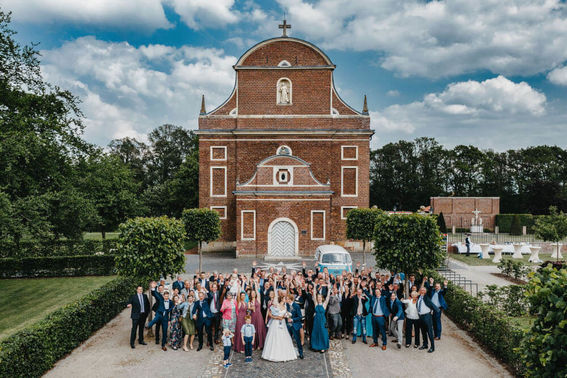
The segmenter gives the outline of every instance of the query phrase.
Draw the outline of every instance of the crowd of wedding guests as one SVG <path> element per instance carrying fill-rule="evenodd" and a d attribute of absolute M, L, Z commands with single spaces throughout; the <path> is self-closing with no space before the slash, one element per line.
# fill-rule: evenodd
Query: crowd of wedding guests
<path fill-rule="evenodd" d="M 393 337 L 393 343 L 399 348 L 412 346 L 432 353 L 435 349 L 435 341 L 441 338 L 441 313 L 448 307 L 443 297 L 447 283 L 434 282 L 433 278 L 421 277 L 416 273 L 409 273 L 408 288 L 404 288 L 405 274 L 392 272 L 385 274 L 370 268 L 362 268 L 358 262 L 355 273 L 329 274 L 327 270 L 307 269 L 305 262 L 301 271 L 276 270 L 275 268 L 261 269 L 253 261 L 251 274 L 241 274 L 235 268 L 231 274 L 197 272 L 191 280 L 184 280 L 179 276 L 171 286 L 163 280 L 150 282 L 150 291 L 155 300 L 151 309 L 149 299 L 140 286 L 130 300 L 132 324 L 130 344 L 134 349 L 137 335 L 139 344 L 145 345 L 144 328 L 154 328 L 155 341 L 166 352 L 168 344 L 172 349 L 192 350 L 197 335 L 197 352 L 203 348 L 206 335 L 206 346 L 213 351 L 216 344 L 222 344 L 225 351 L 225 367 L 231 349 L 237 352 L 246 352 L 247 362 L 251 361 L 252 350 L 263 349 L 272 303 L 286 303 L 288 311 L 292 311 L 295 302 L 301 307 L 302 322 L 296 325 L 300 327 L 299 332 L 293 332 L 293 327 L 287 327 L 297 343 L 305 344 L 314 351 L 324 352 L 329 349 L 329 340 L 344 338 L 356 343 L 359 339 L 370 346 L 386 350 L 389 336 Z M 146 319 L 151 310 L 154 318 L 146 325 Z"/>

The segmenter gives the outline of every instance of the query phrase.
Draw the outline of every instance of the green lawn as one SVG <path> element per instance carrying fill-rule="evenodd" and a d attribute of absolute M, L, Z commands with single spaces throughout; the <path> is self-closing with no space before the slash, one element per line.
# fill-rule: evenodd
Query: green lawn
<path fill-rule="evenodd" d="M 458 261 L 463 262 L 469 265 L 480 266 L 499 265 L 496 263 L 492 263 L 493 255 L 490 255 L 490 259 L 481 259 L 477 258 L 477 254 L 471 253 L 470 257 L 468 257 L 464 254 L 454 254 L 450 253 L 449 257 Z M 541 264 L 532 263 L 528 262 L 529 255 L 522 255 L 523 259 L 522 260 L 525 264 L 532 265 L 539 265 Z M 540 253 L 539 256 L 541 260 L 545 261 L 551 259 L 550 254 L 544 254 Z M 510 259 L 512 258 L 508 255 L 504 255 L 503 260 Z"/>
<path fill-rule="evenodd" d="M 531 329 L 532 326 L 535 320 L 535 317 L 531 316 L 523 316 L 521 317 L 510 317 L 508 318 L 512 324 L 514 324 L 525 330 Z"/>
<path fill-rule="evenodd" d="M 113 276 L 103 276 L 99 277 L 77 277 L 55 278 L 21 279 L 0 279 L 0 339 L 5 337 L 41 319 L 49 313 L 79 298 L 116 277 Z"/>
<path fill-rule="evenodd" d="M 84 233 L 83 234 L 83 238 L 86 240 L 102 240 L 102 234 L 99 232 L 86 232 Z M 119 232 L 107 232 L 105 236 L 106 236 L 106 239 L 117 239 L 119 235 Z"/>

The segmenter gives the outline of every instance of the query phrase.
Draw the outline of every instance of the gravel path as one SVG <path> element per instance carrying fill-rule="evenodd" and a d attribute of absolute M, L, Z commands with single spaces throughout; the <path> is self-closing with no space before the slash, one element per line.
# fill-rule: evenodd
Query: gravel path
<path fill-rule="evenodd" d="M 379 376 L 398 377 L 512 377 L 508 371 L 497 361 L 482 350 L 465 332 L 461 330 L 451 321 L 443 315 L 443 328 L 442 339 L 435 342 L 436 349 L 434 353 L 430 354 L 424 351 L 411 347 L 407 349 L 402 345 L 401 350 L 389 340 L 387 350 L 383 351 L 379 348 L 370 348 L 358 341 L 353 345 L 349 342 L 343 341 L 346 357 L 353 377 L 375 377 Z"/>
<path fill-rule="evenodd" d="M 495 266 L 481 266 L 469 265 L 457 260 L 449 258 L 449 268 L 478 284 L 479 290 L 484 290 L 487 285 L 493 285 L 504 286 L 513 284 L 512 282 L 492 274 L 493 273 L 500 273 L 500 270 Z"/>
<path fill-rule="evenodd" d="M 187 377 L 201 376 L 205 370 L 211 354 L 210 350 L 183 352 L 182 350 L 174 351 L 170 348 L 165 352 L 161 350 L 160 345 L 155 345 L 155 337 L 145 337 L 146 345 L 136 345 L 136 349 L 130 349 L 129 338 L 131 324 L 130 315 L 130 309 L 126 309 L 120 314 L 76 349 L 68 356 L 57 363 L 54 368 L 47 373 L 45 377 L 59 377 L 63 378 L 76 377 L 94 377 L 98 378 L 117 377 L 125 377 L 150 378 L 170 376 Z M 193 345 L 197 346 L 196 339 Z"/>

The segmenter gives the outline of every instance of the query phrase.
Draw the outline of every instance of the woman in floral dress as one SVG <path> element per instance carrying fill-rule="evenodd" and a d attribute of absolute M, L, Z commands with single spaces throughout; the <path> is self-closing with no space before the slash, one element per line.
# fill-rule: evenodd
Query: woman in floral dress
<path fill-rule="evenodd" d="M 180 319 L 182 313 L 182 309 L 179 305 L 181 304 L 179 296 L 175 296 L 174 299 L 175 306 L 172 310 L 170 314 L 170 331 L 171 329 L 170 338 L 170 345 L 173 350 L 177 350 L 181 345 L 182 339 L 183 341 L 183 336 Z"/>

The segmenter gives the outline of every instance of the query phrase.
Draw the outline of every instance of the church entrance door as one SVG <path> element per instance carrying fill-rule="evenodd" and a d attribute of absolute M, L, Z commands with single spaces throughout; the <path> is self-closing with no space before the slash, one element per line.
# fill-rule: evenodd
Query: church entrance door
<path fill-rule="evenodd" d="M 297 255 L 297 228 L 293 221 L 285 218 L 279 218 L 272 222 L 269 229 L 268 242 L 268 253 L 270 256 L 287 257 L 292 257 Z"/>

